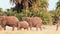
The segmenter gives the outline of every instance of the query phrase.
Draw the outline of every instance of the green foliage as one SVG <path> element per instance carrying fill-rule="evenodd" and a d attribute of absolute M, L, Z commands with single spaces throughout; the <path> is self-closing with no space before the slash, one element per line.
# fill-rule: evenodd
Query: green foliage
<path fill-rule="evenodd" d="M 58 0 L 56 9 L 58 9 L 60 6 L 60 0 Z"/>
<path fill-rule="evenodd" d="M 26 9 L 24 9 L 22 13 L 24 15 L 22 16 L 28 17 L 26 16 L 30 17 L 31 15 L 31 13 L 29 9 L 24 10 Z"/>
<path fill-rule="evenodd" d="M 55 12 L 53 12 L 53 11 L 49 12 L 47 11 L 47 7 L 48 7 L 48 1 L 47 0 L 37 0 L 36 1 L 34 0 L 33 2 L 35 2 L 37 6 L 37 7 L 34 7 L 35 4 L 32 3 L 33 5 L 32 5 L 33 7 L 30 7 L 26 9 L 22 9 L 22 12 L 21 13 L 17 13 L 17 11 L 13 11 L 12 9 L 8 9 L 7 11 L 2 11 L 2 10 L 0 10 L 0 17 L 1 15 L 6 15 L 6 16 L 16 16 L 19 20 L 22 20 L 22 17 L 34 17 L 37 16 L 40 17 L 42 20 L 43 21 L 43 24 L 52 24 L 54 19 L 55 19 Z M 59 10 L 56 10 L 59 11 Z M 33 7 L 34 7 L 34 8 Z M 56 14 L 57 14 L 57 13 Z M 53 17 L 52 17 L 53 16 Z"/>
<path fill-rule="evenodd" d="M 51 15 L 53 19 L 52 18 L 53 23 L 55 23 L 57 19 L 60 15 L 60 8 L 58 8 L 55 10 L 50 11 Z"/>
<path fill-rule="evenodd" d="M 2 9 L 1 7 L 0 10 L 0 16 L 6 15 L 5 14 Z"/>
<path fill-rule="evenodd" d="M 12 11 L 11 9 L 9 11 L 3 12 L 3 11 L 1 12 L 3 16 L 5 13 L 7 16 L 16 16 L 20 20 L 22 19 L 22 17 L 35 17 L 35 16 L 38 16 L 39 17 L 42 18 L 43 24 L 52 24 L 52 17 L 51 17 L 51 14 L 47 10 L 44 9 L 39 7 L 39 8 L 34 8 L 34 9 L 30 8 L 25 10 L 24 8 L 23 12 L 20 13 L 17 13 L 18 12 Z M 3 13 L 2 13 L 3 12 Z"/>
<path fill-rule="evenodd" d="M 31 9 L 27 9 L 22 12 L 24 18 L 25 17 L 33 17 L 37 16 L 41 18 L 42 18 L 43 24 L 52 24 L 52 18 L 50 13 L 46 10 L 42 8 L 33 8 L 35 9 L 29 8 Z"/>

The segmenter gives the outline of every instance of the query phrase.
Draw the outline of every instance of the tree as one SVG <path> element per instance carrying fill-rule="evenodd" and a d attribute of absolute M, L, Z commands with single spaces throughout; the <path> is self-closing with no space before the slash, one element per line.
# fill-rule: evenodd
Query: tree
<path fill-rule="evenodd" d="M 15 15 L 19 18 L 22 17 L 26 17 L 24 16 L 29 17 L 33 17 L 37 16 L 41 18 L 42 18 L 43 22 L 43 24 L 52 24 L 52 18 L 50 14 L 47 10 L 49 3 L 48 5 L 48 0 L 11 0 L 12 3 L 16 5 L 15 8 L 15 10 L 16 8 L 18 12 L 20 9 L 23 11 L 18 14 Z M 20 1 L 20 2 L 19 3 L 19 1 Z M 25 4 L 25 2 L 26 2 L 26 3 Z"/>
<path fill-rule="evenodd" d="M 44 8 L 47 9 L 48 5 L 48 1 L 46 0 L 10 0 L 11 3 L 16 5 L 15 6 L 13 9 L 17 10 L 18 13 L 22 12 L 22 9 L 27 9 L 31 7 L 33 8 L 40 7 L 44 9 Z"/>
<path fill-rule="evenodd" d="M 53 24 L 55 24 L 60 14 L 60 8 L 59 7 L 55 10 L 50 11 L 53 21 Z"/>
<path fill-rule="evenodd" d="M 57 5 L 56 9 L 60 7 L 60 0 L 57 2 Z"/>

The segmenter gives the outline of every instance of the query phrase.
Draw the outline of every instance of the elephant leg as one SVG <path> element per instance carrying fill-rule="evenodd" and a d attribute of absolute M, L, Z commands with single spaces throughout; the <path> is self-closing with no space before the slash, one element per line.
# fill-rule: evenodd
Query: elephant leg
<path fill-rule="evenodd" d="M 32 26 L 30 26 L 30 30 L 32 30 Z"/>
<path fill-rule="evenodd" d="M 28 30 L 28 28 L 24 28 L 24 30 Z"/>
<path fill-rule="evenodd" d="M 39 26 L 37 24 L 36 26 L 36 30 L 38 30 Z"/>
<path fill-rule="evenodd" d="M 28 26 L 27 29 L 28 30 L 29 30 Z"/>
<path fill-rule="evenodd" d="M 17 30 L 21 29 L 19 28 L 21 27 L 17 27 Z"/>
<path fill-rule="evenodd" d="M 14 31 L 15 26 L 14 25 L 12 31 Z"/>
<path fill-rule="evenodd" d="M 28 28 L 23 28 L 25 30 Z"/>
<path fill-rule="evenodd" d="M 19 29 L 21 30 L 23 28 L 20 27 Z"/>
<path fill-rule="evenodd" d="M 17 30 L 21 29 L 20 28 L 20 25 L 18 25 Z"/>
<path fill-rule="evenodd" d="M 30 24 L 29 27 L 30 25 L 30 30 L 32 30 L 32 23 L 30 23 Z"/>
<path fill-rule="evenodd" d="M 3 27 L 5 31 L 6 30 L 6 26 L 4 25 L 2 25 L 2 29 Z"/>
<path fill-rule="evenodd" d="M 4 29 L 5 31 L 6 29 L 6 24 L 7 26 L 6 21 L 2 21 L 2 23 L 1 24 Z"/>
<path fill-rule="evenodd" d="M 56 32 L 58 30 L 59 24 L 58 22 L 56 26 Z"/>
<path fill-rule="evenodd" d="M 42 31 L 42 27 L 41 26 L 43 25 L 39 24 L 40 31 L 41 29 Z"/>
<path fill-rule="evenodd" d="M 41 25 L 40 27 L 39 27 L 41 31 L 42 29 Z"/>
<path fill-rule="evenodd" d="M 4 30 L 6 30 L 6 26 L 4 26 Z"/>
<path fill-rule="evenodd" d="M 28 26 L 26 29 L 29 30 Z"/>

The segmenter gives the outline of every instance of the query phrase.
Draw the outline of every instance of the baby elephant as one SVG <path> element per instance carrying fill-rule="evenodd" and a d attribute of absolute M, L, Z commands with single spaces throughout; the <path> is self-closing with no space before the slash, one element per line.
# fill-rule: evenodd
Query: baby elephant
<path fill-rule="evenodd" d="M 18 30 L 22 28 L 27 29 L 28 31 L 29 23 L 28 25 L 27 21 L 20 21 L 18 24 Z"/>

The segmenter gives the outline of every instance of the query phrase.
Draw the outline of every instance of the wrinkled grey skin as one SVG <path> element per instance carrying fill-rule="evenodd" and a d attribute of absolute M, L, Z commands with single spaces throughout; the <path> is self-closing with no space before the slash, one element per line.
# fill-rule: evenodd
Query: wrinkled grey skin
<path fill-rule="evenodd" d="M 29 25 L 27 21 L 20 21 L 18 24 L 18 30 L 22 28 L 29 30 L 28 29 Z"/>
<path fill-rule="evenodd" d="M 23 17 L 22 20 L 24 20 L 28 22 L 31 30 L 33 28 L 31 27 L 36 27 L 37 31 L 39 27 L 41 31 L 42 29 L 41 25 L 42 27 L 42 19 L 39 17 Z"/>
<path fill-rule="evenodd" d="M 4 29 L 5 30 L 6 30 L 6 26 L 10 26 L 14 28 L 12 29 L 13 31 L 15 27 L 17 27 L 19 21 L 17 17 L 13 16 L 0 16 L 0 19 L 1 25 Z"/>

